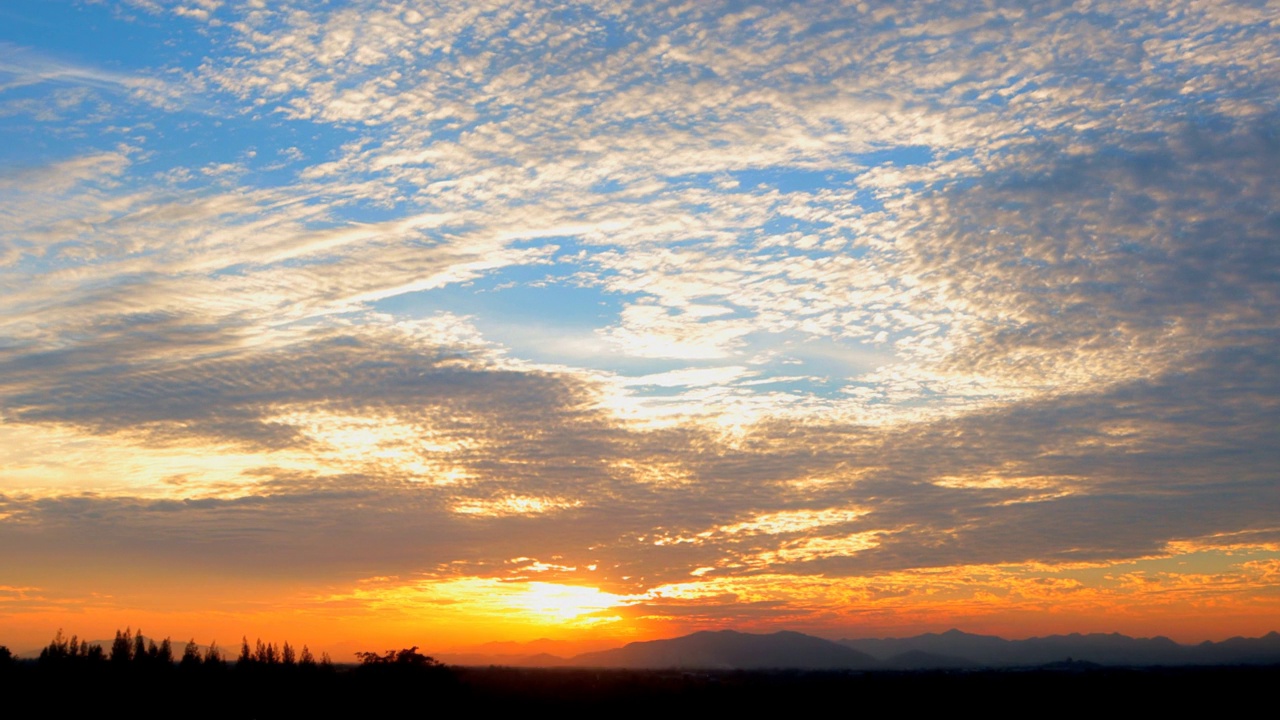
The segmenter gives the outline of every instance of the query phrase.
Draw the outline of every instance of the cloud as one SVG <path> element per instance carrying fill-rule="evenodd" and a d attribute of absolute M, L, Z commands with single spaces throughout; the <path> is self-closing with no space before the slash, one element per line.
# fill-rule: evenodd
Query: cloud
<path fill-rule="evenodd" d="M 142 102 L 155 108 L 175 109 L 182 90 L 160 77 L 118 72 L 94 66 L 67 61 L 41 52 L 33 48 L 8 42 L 0 42 L 0 48 L 4 59 L 0 61 L 0 94 L 44 84 L 82 88 L 93 92 L 79 95 L 63 93 L 56 94 L 57 101 L 52 108 L 47 104 L 17 105 L 12 107 L 33 109 L 40 119 L 62 118 L 64 111 L 83 104 L 97 93 L 104 93 Z M 0 115 L 9 114 L 0 110 Z"/>
<path fill-rule="evenodd" d="M 914 6 L 815 2 L 797 8 L 502 3 L 454 7 L 362 2 L 340 7 L 189 4 L 167 8 L 217 41 L 208 57 L 167 68 L 210 96 L 212 121 L 156 105 L 154 130 L 122 145 L 100 119 L 85 122 L 103 134 L 0 173 L 0 437 L 10 438 L 0 512 L 2 540 L 31 550 L 21 576 L 44 588 L 39 562 L 79 567 L 131 558 L 268 577 L 288 573 L 318 583 L 376 575 L 510 581 L 514 557 L 551 582 L 585 582 L 670 615 L 699 614 L 680 593 L 745 617 L 784 617 L 812 596 L 779 591 L 785 577 L 846 599 L 900 596 L 927 576 L 960 598 L 961 568 L 985 568 L 1006 589 L 1047 568 L 1140 562 L 1210 538 L 1274 534 L 1278 377 L 1271 358 L 1279 314 L 1275 45 L 1268 10 L 1253 4 L 1181 5 L 1177 13 L 1133 3 Z M 0 93 L 47 95 L 55 83 L 123 94 L 150 86 L 23 50 L 1 68 Z"/>
<path fill-rule="evenodd" d="M 352 337 L 320 337 L 250 367 L 235 361 L 191 370 L 206 393 L 182 389 L 183 377 L 147 377 L 149 397 L 173 399 L 151 404 L 145 416 L 104 413 L 144 389 L 115 376 L 110 393 L 92 401 L 53 398 L 44 410 L 9 401 L 7 422 L 83 423 L 92 415 L 94 432 L 115 432 L 125 439 L 150 426 L 164 442 L 248 444 L 265 450 L 260 469 L 245 473 L 234 489 L 197 487 L 182 492 L 186 500 L 80 496 L 7 499 L 12 530 L 40 527 L 66 553 L 84 532 L 138 552 L 191 553 L 209 563 L 233 565 L 248 556 L 263 570 L 301 563 L 344 566 L 350 557 L 389 573 L 460 561 L 490 566 L 515 553 L 577 567 L 598 563 L 616 591 L 634 592 L 710 566 L 717 576 L 782 571 L 851 576 L 964 563 L 1099 562 L 1158 554 L 1170 541 L 1269 527 L 1277 508 L 1269 473 L 1277 458 L 1259 448 L 1275 425 L 1275 409 L 1230 400 L 1274 391 L 1277 380 L 1263 354 L 1230 356 L 1236 373 L 1217 363 L 1161 384 L 1138 383 L 1105 393 L 991 411 L 886 434 L 849 426 L 763 427 L 735 440 L 688 430 L 628 430 L 592 406 L 590 388 L 560 378 L 488 369 L 464 358 L 392 348 L 386 335 L 375 344 Z M 615 464 L 633 460 L 681 469 L 682 480 L 657 483 Z M 406 466 L 456 468 L 452 477 L 407 471 Z M 956 477 L 990 478 L 996 472 L 1008 482 L 956 482 Z M 323 408 L 324 413 L 281 413 L 281 408 Z M 78 381 L 83 395 L 102 393 L 104 388 Z M 525 510 L 458 514 L 457 508 Z M 335 413 L 371 419 L 354 427 Z M 371 436 L 351 447 L 353 431 Z M 309 459 L 310 469 L 286 470 Z M 1231 457 L 1229 476 L 1218 466 Z"/>

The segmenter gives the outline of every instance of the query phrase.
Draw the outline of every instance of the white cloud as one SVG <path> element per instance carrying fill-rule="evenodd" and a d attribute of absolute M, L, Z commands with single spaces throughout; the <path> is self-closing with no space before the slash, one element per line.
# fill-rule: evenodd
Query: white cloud
<path fill-rule="evenodd" d="M 835 575 L 952 563 L 1140 555 L 1176 537 L 1238 530 L 1274 515 L 1274 363 L 1267 363 L 1280 311 L 1276 274 L 1275 12 L 1259 4 L 1045 6 L 814 4 L 726 12 L 721 6 L 575 5 L 491 1 L 466 5 L 178 3 L 159 10 L 229 23 L 200 25 L 216 41 L 206 61 L 137 76 L 98 71 L 11 46 L 0 69 L 0 94 L 52 108 L 54 85 L 116 96 L 179 97 L 166 72 L 205 92 L 215 108 L 197 120 L 161 102 L 146 133 L 40 115 L 67 145 L 0 173 L 0 355 L 5 517 L 35 518 L 74 538 L 81 505 L 106 509 L 98 529 L 139 548 L 182 532 L 154 503 L 182 498 L 181 513 L 233 527 L 230 554 L 244 557 L 265 517 L 337 551 L 342 540 L 307 531 L 353 514 L 371 564 L 418 571 L 424 564 L 557 556 L 547 571 L 608 562 L 648 581 L 787 565 Z M 545 290 L 547 321 L 508 319 L 493 287 Z M 305 553 L 301 539 L 262 556 L 281 568 Z M 1243 458 L 1224 483 L 1220 458 Z M 214 448 L 222 467 L 193 460 Z M 503 535 L 517 521 L 532 535 Z"/>

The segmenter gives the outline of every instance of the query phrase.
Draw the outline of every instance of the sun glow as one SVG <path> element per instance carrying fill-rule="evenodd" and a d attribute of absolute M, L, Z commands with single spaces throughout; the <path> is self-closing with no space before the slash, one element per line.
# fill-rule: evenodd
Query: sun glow
<path fill-rule="evenodd" d="M 486 635 L 519 637 L 531 631 L 540 632 L 548 626 L 567 628 L 594 626 L 621 620 L 620 614 L 609 612 L 640 601 L 642 597 L 613 594 L 591 586 L 539 581 L 507 580 L 498 578 L 464 577 L 445 579 L 405 579 L 394 577 L 373 577 L 360 581 L 351 591 L 316 598 L 321 606 L 338 607 L 361 606 L 385 618 L 397 615 L 411 619 L 410 624 L 425 624 L 459 631 L 466 627 Z"/>
<path fill-rule="evenodd" d="M 593 587 L 561 585 L 552 583 L 534 582 L 528 584 L 527 590 L 506 599 L 507 603 L 526 613 L 555 621 L 581 620 L 584 616 L 604 611 L 621 605 L 628 601 L 626 597 L 605 592 Z M 592 617 L 591 621 L 598 622 L 616 618 Z"/>

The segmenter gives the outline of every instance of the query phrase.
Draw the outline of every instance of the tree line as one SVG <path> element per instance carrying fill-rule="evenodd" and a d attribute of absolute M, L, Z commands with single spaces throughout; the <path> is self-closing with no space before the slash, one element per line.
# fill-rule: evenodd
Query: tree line
<path fill-rule="evenodd" d="M 70 687 L 83 697 L 134 695 L 152 698 L 160 706 L 184 707 L 184 717 L 224 717 L 244 709 L 251 716 L 273 715 L 326 717 L 340 714 L 390 711 L 419 702 L 424 691 L 441 700 L 461 697 L 456 672 L 413 648 L 356 653 L 352 664 L 335 664 L 326 653 L 313 653 L 308 647 L 242 639 L 238 653 L 226 653 L 214 642 L 202 647 L 193 639 L 182 645 L 146 637 L 140 630 L 118 630 L 110 643 L 86 641 L 59 631 L 34 659 L 17 659 L 9 649 L 0 645 L 0 694 L 12 704 L 21 701 L 41 702 L 64 695 Z M 191 708 L 191 698 L 208 698 L 207 702 Z"/>
<path fill-rule="evenodd" d="M 199 667 L 224 667 L 228 664 L 216 641 L 203 649 L 192 639 L 186 643 L 180 656 L 175 657 L 172 640 L 168 637 L 159 642 L 145 637 L 140 629 L 135 633 L 129 628 L 117 631 L 108 651 L 102 645 L 81 640 L 74 634 L 68 639 L 60 629 L 49 644 L 42 648 L 36 661 L 39 665 L 96 664 L 101 663 L 113 666 L 194 668 Z M 272 666 L 310 668 L 331 667 L 333 663 L 326 652 L 317 660 L 306 644 L 299 651 L 286 641 L 281 646 L 258 639 L 252 648 L 246 638 L 242 639 L 240 651 L 234 665 L 241 668 Z M 0 663 L 12 663 L 16 661 L 10 649 L 0 645 Z M 364 658 L 376 653 L 356 653 L 362 663 L 371 662 Z"/>
<path fill-rule="evenodd" d="M 852 700 L 867 713 L 898 713 L 904 704 L 938 714 L 966 706 L 1021 712 L 1051 697 L 1068 712 L 1084 714 L 1103 706 L 1148 713 L 1172 711 L 1233 716 L 1256 714 L 1256 702 L 1280 687 L 1280 666 L 1036 668 L 951 671 L 842 671 L 774 670 L 748 671 L 604 670 L 596 668 L 446 668 L 413 648 L 356 654 L 357 664 L 338 666 L 290 646 L 243 640 L 235 660 L 226 659 L 214 643 L 204 649 L 189 641 L 178 656 L 171 641 L 154 642 L 126 629 L 107 648 L 58 633 L 37 659 L 19 660 L 0 645 L 0 694 L 7 706 L 80 713 L 82 700 L 122 703 L 136 711 L 180 712 L 184 720 L 229 717 L 357 717 L 456 712 L 476 715 L 666 716 L 795 714 L 798 708 L 844 707 Z"/>
<path fill-rule="evenodd" d="M 198 668 L 226 669 L 229 665 L 237 669 L 271 668 L 275 667 L 308 670 L 332 670 L 334 665 L 327 652 L 322 652 L 318 660 L 306 644 L 297 649 L 287 641 L 280 645 L 265 643 L 259 638 L 253 645 L 244 637 L 234 663 L 229 663 L 215 641 L 203 648 L 192 639 L 186 643 L 180 656 L 175 656 L 172 640 L 167 637 L 159 642 L 145 637 L 140 628 L 136 633 L 130 628 L 117 631 L 108 649 L 73 635 L 68 639 L 60 628 L 50 643 L 42 648 L 35 662 L 40 667 L 101 665 L 114 667 L 191 669 Z M 358 667 L 390 667 L 443 668 L 442 664 L 431 657 L 418 652 L 418 645 L 407 649 L 355 653 Z M 8 647 L 0 645 L 0 668 L 19 662 Z"/>

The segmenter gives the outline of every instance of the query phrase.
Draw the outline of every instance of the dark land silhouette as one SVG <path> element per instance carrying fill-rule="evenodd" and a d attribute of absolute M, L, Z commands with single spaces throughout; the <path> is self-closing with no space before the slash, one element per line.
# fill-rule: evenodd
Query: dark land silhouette
<path fill-rule="evenodd" d="M 180 712 L 184 717 L 355 716 L 382 712 L 425 716 L 456 709 L 527 713 L 541 710 L 635 716 L 650 713 L 751 712 L 856 707 L 860 712 L 912 709 L 952 710 L 966 706 L 1013 710 L 1043 707 L 1050 698 L 1055 709 L 1084 712 L 1106 709 L 1244 712 L 1251 698 L 1263 696 L 1280 684 L 1280 661 L 1264 661 L 1258 649 L 1275 646 L 1277 635 L 1191 646 L 1216 657 L 1253 658 L 1219 665 L 1105 664 L 1069 655 L 1040 664 L 991 668 L 936 651 L 970 645 L 1029 653 L 1049 646 L 1065 652 L 1093 647 L 1149 647 L 1124 636 L 1063 635 L 1032 644 L 953 632 L 873 643 L 877 655 L 798 633 L 750 634 L 730 631 L 708 632 L 577 656 L 597 667 L 528 668 L 447 666 L 413 648 L 355 653 L 354 663 L 335 663 L 326 656 L 314 657 L 309 649 L 243 639 L 233 659 L 216 647 L 187 642 L 179 654 L 172 643 L 124 630 L 107 647 L 60 634 L 34 658 L 18 659 L 0 645 L 0 691 L 14 717 L 75 698 L 98 702 L 109 697 Z M 943 669 L 902 669 L 911 664 L 943 663 Z"/>
<path fill-rule="evenodd" d="M 1280 664 L 1280 632 L 1257 638 L 1234 638 L 1216 643 L 1181 645 L 1165 637 L 1133 638 L 1118 634 L 1074 634 L 1015 640 L 965 633 L 958 630 L 894 639 L 851 639 L 832 641 L 793 632 L 754 634 L 726 630 L 699 632 L 677 638 L 630 643 L 620 648 L 559 658 L 546 653 L 520 654 L 517 647 L 508 646 L 503 654 L 442 655 L 446 661 L 470 665 L 494 664 L 527 667 L 587 667 L 644 669 L 708 669 L 731 670 L 775 669 L 842 670 L 964 670 L 1029 668 L 1070 660 L 1110 667 L 1185 666 Z"/>
<path fill-rule="evenodd" d="M 643 669 L 648 668 L 733 669 L 742 670 L 779 669 L 830 670 L 838 669 L 855 670 L 874 669 L 878 664 L 874 658 L 857 650 L 816 637 L 785 631 L 764 635 L 725 630 L 699 632 L 673 639 L 631 643 L 621 648 L 577 655 L 562 664 L 571 666 Z"/>
<path fill-rule="evenodd" d="M 1233 638 L 1216 643 L 1207 641 L 1196 645 L 1182 645 L 1166 637 L 1134 638 L 1115 633 L 1057 635 L 1016 640 L 966 633 L 953 629 L 943 633 L 931 633 L 902 639 L 844 639 L 838 643 L 870 655 L 887 664 L 911 664 L 935 668 L 967 666 L 997 668 L 1038 666 L 1071 658 L 1107 666 L 1175 666 L 1241 664 L 1280 664 L 1280 633 L 1273 632 L 1258 638 Z"/>

